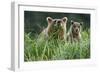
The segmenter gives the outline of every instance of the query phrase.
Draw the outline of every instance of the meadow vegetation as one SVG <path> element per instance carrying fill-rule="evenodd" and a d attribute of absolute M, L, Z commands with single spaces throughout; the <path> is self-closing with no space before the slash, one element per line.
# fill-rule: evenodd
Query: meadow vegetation
<path fill-rule="evenodd" d="M 49 60 L 63 60 L 67 59 L 65 60 L 80 59 L 85 59 L 90 58 L 90 31 L 88 30 L 89 31 L 84 31 L 80 34 L 82 34 L 82 39 L 80 43 L 77 42 L 73 43 L 67 42 L 67 41 L 65 42 L 61 40 L 57 39 L 51 39 L 51 38 L 47 40 L 46 40 L 41 37 L 35 38 L 37 37 L 32 38 L 31 35 L 31 33 L 24 33 L 24 61 L 41 61 L 46 60 L 44 61 Z"/>

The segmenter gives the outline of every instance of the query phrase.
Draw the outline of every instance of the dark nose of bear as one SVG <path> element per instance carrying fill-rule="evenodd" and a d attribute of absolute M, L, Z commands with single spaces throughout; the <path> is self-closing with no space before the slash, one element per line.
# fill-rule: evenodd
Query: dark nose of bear
<path fill-rule="evenodd" d="M 78 32 L 78 29 L 76 29 L 76 32 Z"/>
<path fill-rule="evenodd" d="M 57 23 L 59 27 L 61 23 L 61 22 L 60 19 Z"/>
<path fill-rule="evenodd" d="M 62 21 L 58 21 L 58 24 L 62 23 L 60 22 Z"/>

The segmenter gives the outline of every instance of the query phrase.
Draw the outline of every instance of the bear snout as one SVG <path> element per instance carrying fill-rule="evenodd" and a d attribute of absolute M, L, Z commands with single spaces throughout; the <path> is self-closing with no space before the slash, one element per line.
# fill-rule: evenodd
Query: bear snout
<path fill-rule="evenodd" d="M 56 23 L 61 24 L 61 21 L 60 20 Z"/>

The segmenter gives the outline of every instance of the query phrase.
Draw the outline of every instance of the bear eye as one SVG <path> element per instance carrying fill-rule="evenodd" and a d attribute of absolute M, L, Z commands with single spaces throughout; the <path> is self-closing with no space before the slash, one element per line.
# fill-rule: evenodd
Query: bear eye
<path fill-rule="evenodd" d="M 56 20 L 54 20 L 54 23 L 56 23 Z"/>
<path fill-rule="evenodd" d="M 80 26 L 77 27 L 80 28 Z"/>

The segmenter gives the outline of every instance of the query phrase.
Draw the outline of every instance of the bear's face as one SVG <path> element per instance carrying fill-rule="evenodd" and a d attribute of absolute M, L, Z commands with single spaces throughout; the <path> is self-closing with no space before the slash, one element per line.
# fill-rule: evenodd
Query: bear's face
<path fill-rule="evenodd" d="M 54 31 L 61 30 L 59 29 L 63 28 L 63 21 L 60 19 L 54 19 L 51 25 L 54 30 Z"/>
<path fill-rule="evenodd" d="M 77 22 L 71 21 L 72 27 L 72 32 L 76 34 L 80 34 L 79 33 L 81 30 L 81 24 L 82 26 L 83 22 Z"/>
<path fill-rule="evenodd" d="M 54 19 L 50 17 L 47 17 L 48 27 L 48 35 L 51 36 L 55 36 L 57 38 L 58 37 L 62 38 L 64 34 L 65 31 L 66 33 L 66 29 L 67 17 L 65 17 L 61 19 Z"/>
<path fill-rule="evenodd" d="M 67 17 L 65 17 L 61 19 L 52 19 L 51 17 L 47 17 L 48 27 L 49 25 L 52 29 L 52 30 L 56 32 L 57 31 L 64 28 L 64 26 L 66 26 L 67 21 Z"/>

